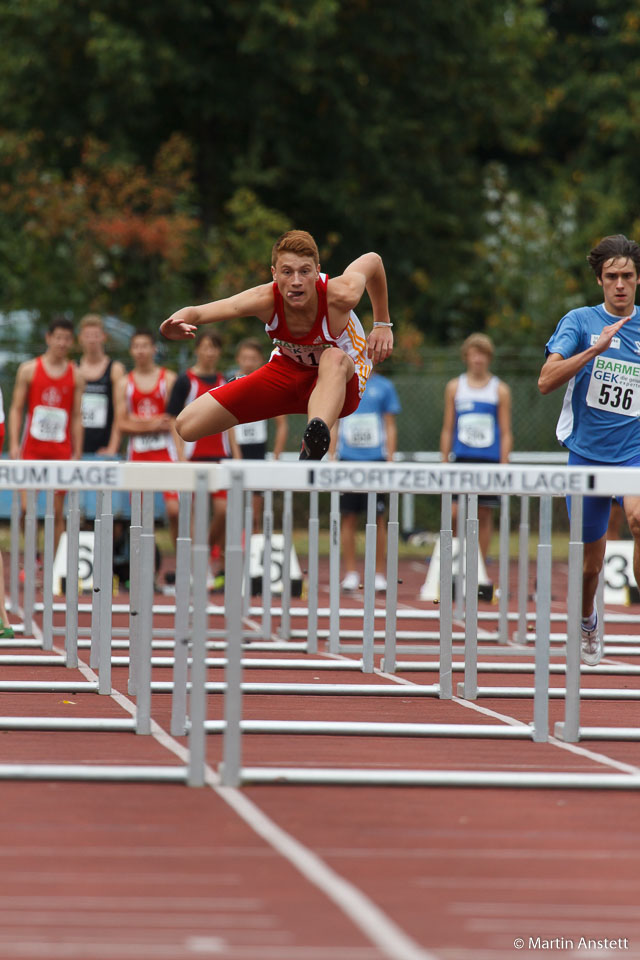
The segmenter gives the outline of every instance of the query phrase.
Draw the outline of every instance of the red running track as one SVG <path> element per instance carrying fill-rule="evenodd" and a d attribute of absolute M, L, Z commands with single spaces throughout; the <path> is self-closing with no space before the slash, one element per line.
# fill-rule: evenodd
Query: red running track
<path fill-rule="evenodd" d="M 640 957 L 637 792 L 281 786 L 191 789 L 177 785 L 2 781 L 0 958 L 73 958 L 79 960 L 150 960 L 217 957 L 227 960 L 468 960 L 497 960 L 555 951 L 566 957 Z M 639 770 L 638 744 L 613 742 L 573 745 L 502 741 L 253 736 L 245 738 L 245 764 L 435 769 L 612 772 Z M 530 700 L 443 701 L 411 697 L 411 683 L 437 681 L 435 673 L 405 673 L 407 692 L 402 698 L 246 696 L 245 716 L 261 718 L 358 719 L 476 723 L 532 719 Z M 169 696 L 153 696 L 154 737 L 117 733 L 1 732 L 1 762 L 181 764 L 184 739 L 169 737 Z M 89 694 L 2 694 L 3 716 L 127 716 L 126 667 L 114 667 L 112 697 Z M 584 724 L 638 726 L 637 702 L 586 701 L 581 714 Z M 2 666 L 2 679 L 85 679 L 88 673 L 50 666 Z M 425 572 L 421 565 L 406 564 L 401 591 L 403 608 L 428 609 L 416 599 Z M 394 683 L 391 677 L 322 671 L 320 681 Z M 309 671 L 254 671 L 250 680 L 310 680 Z M 532 685 L 532 677 L 481 674 L 481 685 Z M 564 570 L 554 572 L 555 610 L 562 610 Z M 637 678 L 597 678 L 596 686 L 637 686 Z M 219 737 L 208 738 L 208 759 L 215 770 L 221 754 Z M 209 717 L 222 716 L 221 697 L 210 696 Z M 562 719 L 562 703 L 551 701 L 551 720 Z M 170 670 L 154 667 L 154 679 L 170 679 Z M 638 663 L 638 658 L 624 656 L 615 662 Z M 33 653 L 16 642 L 15 653 Z"/>

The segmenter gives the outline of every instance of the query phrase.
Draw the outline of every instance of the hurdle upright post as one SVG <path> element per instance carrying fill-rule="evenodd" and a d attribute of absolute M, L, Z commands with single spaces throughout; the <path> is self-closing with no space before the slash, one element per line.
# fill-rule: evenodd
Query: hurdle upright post
<path fill-rule="evenodd" d="M 498 641 L 501 644 L 507 644 L 509 639 L 508 631 L 509 583 L 510 557 L 510 495 L 500 495 L 499 549 L 499 572 L 498 576 L 499 592 Z"/>
<path fill-rule="evenodd" d="M 187 491 L 180 491 L 179 497 L 178 536 L 176 542 L 176 555 L 174 639 L 173 689 L 171 719 L 171 733 L 175 736 L 182 736 L 186 731 L 188 659 L 190 641 L 189 628 L 191 589 L 191 537 L 190 533 L 191 515 L 191 493 Z"/>
<path fill-rule="evenodd" d="M 440 698 L 445 699 L 452 699 L 452 647 L 453 625 L 453 541 L 452 518 L 452 495 L 444 493 L 442 496 L 441 507 L 440 554 L 440 593 L 439 602 L 440 624 L 440 670 L 439 674 Z"/>
<path fill-rule="evenodd" d="M 246 546 L 243 576 L 243 614 L 245 618 L 249 618 L 252 598 L 252 592 L 251 546 L 254 526 L 253 491 L 245 491 L 244 518 L 244 533 Z"/>
<path fill-rule="evenodd" d="M 67 542 L 66 601 L 66 665 L 70 668 L 78 668 L 78 630 L 79 608 L 78 598 L 79 590 L 79 540 L 80 524 L 79 491 L 70 489 L 68 493 Z"/>
<path fill-rule="evenodd" d="M 317 490 L 311 490 L 309 500 L 310 508 L 309 513 L 308 534 L 308 587 L 307 591 L 308 603 L 308 634 L 306 652 L 310 654 L 318 653 L 318 599 L 319 577 L 319 495 Z"/>
<path fill-rule="evenodd" d="M 101 598 L 99 610 L 99 622 L 100 626 L 99 639 L 99 694 L 111 694 L 112 613 L 113 593 L 113 529 L 112 494 L 110 489 L 103 490 L 101 509 L 101 542 L 99 547 L 100 555 L 100 592 Z"/>
<path fill-rule="evenodd" d="M 229 493 L 229 511 L 233 519 L 228 531 L 225 566 L 230 582 L 236 587 L 230 592 L 229 601 L 225 613 L 227 641 L 226 647 L 227 659 L 225 671 L 226 689 L 224 704 L 225 727 L 223 741 L 223 760 L 219 771 L 223 785 L 236 786 L 240 783 L 242 756 L 242 743 L 241 728 L 243 701 L 242 686 L 242 602 L 240 588 L 242 573 L 242 547 L 240 517 L 243 492 L 243 473 L 238 470 L 231 470 L 231 485 Z"/>
<path fill-rule="evenodd" d="M 518 627 L 515 638 L 519 644 L 527 644 L 527 620 L 529 556 L 529 496 L 521 495 L 520 501 L 519 548 L 518 571 Z"/>
<path fill-rule="evenodd" d="M 264 640 L 270 640 L 272 632 L 272 614 L 271 610 L 272 592 L 271 567 L 273 526 L 274 522 L 273 505 L 273 490 L 264 490 L 263 532 L 263 566 L 262 589 L 262 636 Z"/>
<path fill-rule="evenodd" d="M 139 635 L 137 639 L 138 654 L 136 669 L 136 734 L 149 735 L 151 731 L 151 668 L 155 559 L 155 543 L 153 517 L 154 511 L 154 491 L 144 491 L 142 497 L 142 531 L 140 535 L 139 562 Z"/>
<path fill-rule="evenodd" d="M 478 494 L 469 494 L 467 499 L 468 503 L 468 514 L 466 523 L 465 606 L 465 658 L 464 691 L 463 695 L 465 699 L 476 699 L 478 692 L 478 554 L 479 547 L 478 538 Z M 461 554 L 460 560 L 462 565 L 463 558 Z"/>
<path fill-rule="evenodd" d="M 539 541 L 537 551 L 536 625 L 534 700 L 534 723 L 533 738 L 535 742 L 547 742 L 549 734 L 549 672 L 550 650 L 552 549 L 551 533 L 552 529 L 552 497 L 543 495 L 540 499 L 539 532 Z"/>
<path fill-rule="evenodd" d="M 595 603 L 598 620 L 598 634 L 601 641 L 604 645 L 605 621 L 605 605 L 604 601 L 605 579 L 604 564 L 601 569 L 596 590 Z"/>
<path fill-rule="evenodd" d="M 37 531 L 37 491 L 28 489 L 26 499 L 26 509 L 24 525 L 24 578 L 23 601 L 24 635 L 29 637 L 33 632 L 33 617 L 35 602 L 36 547 Z"/>
<path fill-rule="evenodd" d="M 54 490 L 47 490 L 45 496 L 44 541 L 43 564 L 43 650 L 53 650 L 53 579 L 54 545 L 55 532 L 54 527 Z"/>
<path fill-rule="evenodd" d="M 571 499 L 567 620 L 565 690 L 565 709 L 564 722 L 556 724 L 555 733 L 557 737 L 567 742 L 575 742 L 579 741 L 580 725 L 580 655 L 581 637 L 580 624 L 582 613 L 583 544 L 582 537 L 583 497 L 572 493 Z"/>
<path fill-rule="evenodd" d="M 90 665 L 93 670 L 99 668 L 100 654 L 100 622 L 101 588 L 100 574 L 101 570 L 101 522 L 103 491 L 99 489 L 96 493 L 96 502 L 94 524 L 94 551 L 91 632 L 90 659 Z"/>
<path fill-rule="evenodd" d="M 375 584 L 377 523 L 376 525 L 377 493 L 369 491 L 367 495 L 367 518 L 365 530 L 364 587 L 363 633 L 362 672 L 367 673 L 372 673 L 374 668 L 375 612 Z"/>
<path fill-rule="evenodd" d="M 332 490 L 330 494 L 330 516 L 329 520 L 330 528 L 329 562 L 329 626 L 328 649 L 330 654 L 338 654 L 340 647 L 340 566 L 341 544 L 340 494 L 338 490 Z"/>
<path fill-rule="evenodd" d="M 289 639 L 291 632 L 291 594 L 292 590 L 291 575 L 291 564 L 293 524 L 292 491 L 286 490 L 283 495 L 282 529 L 283 533 L 283 555 L 282 578 L 281 607 L 281 617 L 279 635 L 284 640 Z"/>
<path fill-rule="evenodd" d="M 209 474 L 203 470 L 196 474 L 194 514 L 193 572 L 193 611 L 191 657 L 191 686 L 188 729 L 189 759 L 187 781 L 189 786 L 201 786 L 205 783 L 206 739 L 205 725 L 206 717 L 206 679 L 207 607 L 207 574 L 209 559 Z M 242 599 L 241 595 L 242 565 L 234 582 L 229 580 L 231 571 L 228 565 L 229 553 L 229 532 L 242 528 L 242 497 L 236 500 L 230 499 L 228 505 L 227 539 L 225 561 L 225 608 L 232 604 L 241 610 Z M 227 634 L 226 654 L 228 663 L 231 654 L 231 643 Z"/>
<path fill-rule="evenodd" d="M 21 504 L 21 494 L 19 490 L 13 489 L 12 494 L 10 529 L 10 596 L 12 612 L 18 613 L 20 609 L 20 522 L 22 509 Z"/>
<path fill-rule="evenodd" d="M 389 513 L 387 528 L 387 579 L 384 660 L 385 664 L 385 671 L 394 672 L 396 668 L 396 637 L 397 615 L 398 577 L 399 523 L 399 492 L 390 492 Z"/>
<path fill-rule="evenodd" d="M 142 532 L 141 491 L 132 491 L 131 496 L 131 510 L 129 564 L 129 647 L 130 655 L 128 685 L 128 691 L 129 695 L 135 695 L 137 691 L 139 658 L 140 617 L 140 539 Z"/>
<path fill-rule="evenodd" d="M 461 621 L 464 616 L 465 573 L 464 566 L 464 557 L 466 526 L 466 512 L 467 508 L 466 497 L 462 494 L 458 496 L 457 507 L 457 527 L 456 532 L 458 547 L 457 568 L 455 576 L 455 597 L 454 614 L 457 620 Z"/>

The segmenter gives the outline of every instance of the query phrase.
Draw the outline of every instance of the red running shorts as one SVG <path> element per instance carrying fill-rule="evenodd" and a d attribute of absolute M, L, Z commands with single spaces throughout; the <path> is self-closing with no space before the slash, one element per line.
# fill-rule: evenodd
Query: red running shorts
<path fill-rule="evenodd" d="M 242 423 L 249 423 L 286 414 L 307 414 L 309 398 L 317 382 L 317 368 L 305 366 L 287 357 L 276 355 L 262 367 L 250 374 L 210 390 L 210 395 Z M 347 383 L 345 402 L 338 417 L 346 417 L 357 409 L 360 399 L 357 373 Z"/>

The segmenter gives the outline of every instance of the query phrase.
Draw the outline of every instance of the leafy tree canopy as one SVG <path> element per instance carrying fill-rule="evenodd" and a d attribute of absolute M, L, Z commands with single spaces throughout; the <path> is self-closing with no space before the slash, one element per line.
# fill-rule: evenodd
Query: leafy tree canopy
<path fill-rule="evenodd" d="M 514 344 L 541 343 L 566 309 L 595 295 L 583 257 L 604 233 L 637 233 L 640 215 L 634 189 L 638 137 L 640 14 L 621 0 L 408 0 L 400 5 L 370 0 L 167 0 L 162 4 L 132 4 L 118 0 L 0 0 L 0 283 L 3 305 L 52 309 L 107 309 L 145 324 L 185 302 L 208 299 L 264 277 L 273 236 L 293 225 L 310 229 L 319 241 L 324 267 L 334 274 L 365 249 L 381 252 L 389 275 L 393 311 L 408 358 L 423 344 L 457 340 L 472 329 L 485 329 Z"/>

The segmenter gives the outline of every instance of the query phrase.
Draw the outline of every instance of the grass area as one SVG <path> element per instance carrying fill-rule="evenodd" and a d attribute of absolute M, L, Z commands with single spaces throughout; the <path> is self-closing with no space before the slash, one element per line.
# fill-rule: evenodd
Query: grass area
<path fill-rule="evenodd" d="M 430 558 L 434 545 L 427 543 L 418 545 L 401 540 L 399 544 L 399 557 L 403 559 L 413 559 L 420 561 Z M 559 533 L 552 535 L 552 556 L 554 560 L 567 561 L 568 557 L 568 534 Z M 300 555 L 305 556 L 308 551 L 308 536 L 306 530 L 296 530 L 293 537 L 295 550 Z M 319 537 L 319 550 L 320 556 L 329 556 L 329 533 L 321 530 Z M 516 559 L 519 555 L 519 533 L 511 533 L 510 538 L 509 550 L 511 559 Z M 365 535 L 363 530 L 356 535 L 356 545 L 357 555 L 363 559 L 365 548 Z M 535 560 L 537 555 L 537 541 L 531 533 L 529 539 L 528 552 L 530 560 Z M 499 554 L 499 539 L 496 533 L 492 539 L 489 554 L 490 558 L 497 558 Z"/>

